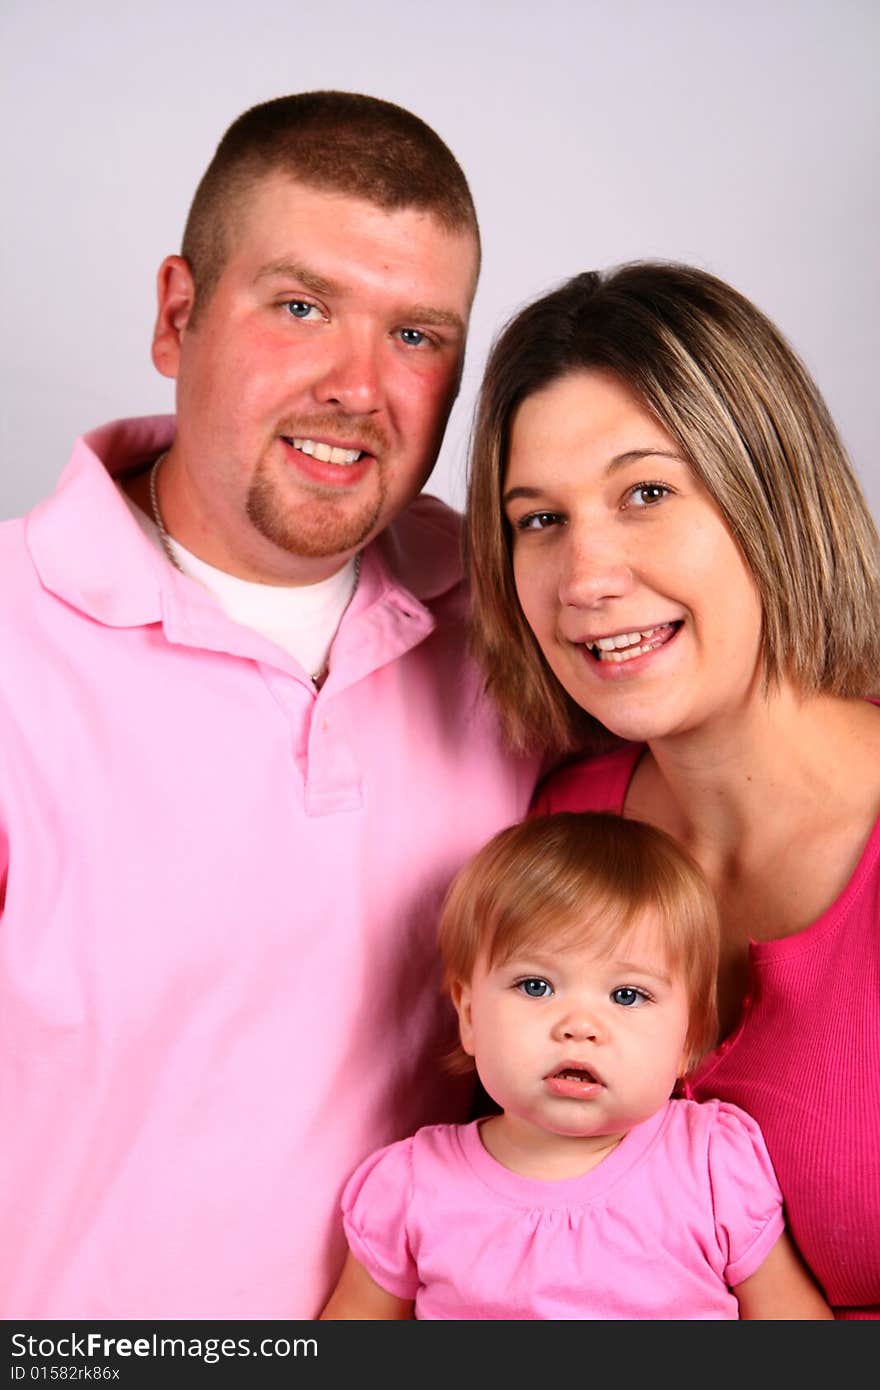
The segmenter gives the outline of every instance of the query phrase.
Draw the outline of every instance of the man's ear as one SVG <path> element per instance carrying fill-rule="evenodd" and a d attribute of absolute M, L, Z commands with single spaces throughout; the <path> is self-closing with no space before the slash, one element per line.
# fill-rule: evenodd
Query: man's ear
<path fill-rule="evenodd" d="M 454 981 L 451 986 L 450 992 L 453 1004 L 458 1015 L 461 1046 L 465 1053 L 474 1056 L 473 1035 L 471 1012 L 471 988 L 469 984 L 458 981 Z"/>
<path fill-rule="evenodd" d="M 195 300 L 195 286 L 188 262 L 182 256 L 175 255 L 164 258 L 157 276 L 157 293 L 158 309 L 152 345 L 152 359 L 158 371 L 165 376 L 176 380 L 178 374 L 182 336 L 191 316 Z"/>

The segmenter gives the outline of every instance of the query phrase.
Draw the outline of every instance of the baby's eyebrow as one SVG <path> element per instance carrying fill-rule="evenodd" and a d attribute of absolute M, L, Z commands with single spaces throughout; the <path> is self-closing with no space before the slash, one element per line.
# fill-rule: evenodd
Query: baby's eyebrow
<path fill-rule="evenodd" d="M 540 956 L 519 954 L 500 958 L 494 963 L 497 968 L 507 969 L 515 967 L 522 970 L 530 970 L 536 973 L 547 973 L 559 969 L 558 961 Z"/>
<path fill-rule="evenodd" d="M 672 985 L 672 978 L 668 973 L 651 968 L 637 962 L 613 960 L 611 964 L 614 970 L 650 978 L 667 985 Z"/>

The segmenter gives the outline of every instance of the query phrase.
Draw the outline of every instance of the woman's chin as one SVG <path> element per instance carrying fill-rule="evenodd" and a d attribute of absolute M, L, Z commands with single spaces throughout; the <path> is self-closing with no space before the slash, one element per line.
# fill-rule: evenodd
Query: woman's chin
<path fill-rule="evenodd" d="M 600 720 L 604 727 L 617 738 L 626 742 L 650 744 L 671 733 L 669 727 L 655 718 L 643 719 L 617 719 L 612 722 L 607 719 Z"/>
<path fill-rule="evenodd" d="M 648 742 L 678 734 L 693 726 L 696 716 L 693 698 L 683 698 L 691 685 L 675 651 L 665 650 L 624 662 L 599 661 L 580 647 L 573 661 L 570 647 L 561 657 L 557 654 L 555 674 L 572 700 L 613 735 L 628 742 Z"/>
<path fill-rule="evenodd" d="M 608 699 L 600 700 L 584 698 L 584 691 L 571 688 L 568 692 L 573 700 L 612 735 L 627 742 L 648 743 L 680 733 L 688 727 L 689 721 L 681 710 L 664 709 L 657 700 L 636 701 L 625 699 Z"/>

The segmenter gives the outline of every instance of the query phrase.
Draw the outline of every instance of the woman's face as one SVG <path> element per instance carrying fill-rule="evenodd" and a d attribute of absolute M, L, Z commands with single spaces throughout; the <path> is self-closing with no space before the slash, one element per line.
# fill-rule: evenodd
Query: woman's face
<path fill-rule="evenodd" d="M 611 731 L 628 740 L 652 740 L 732 719 L 761 695 L 761 608 L 755 584 L 714 500 L 681 457 L 673 440 L 622 382 L 605 371 L 584 370 L 561 378 L 525 400 L 515 415 L 504 487 L 504 507 L 512 529 L 514 575 L 521 607 L 551 669 L 573 699 Z"/>

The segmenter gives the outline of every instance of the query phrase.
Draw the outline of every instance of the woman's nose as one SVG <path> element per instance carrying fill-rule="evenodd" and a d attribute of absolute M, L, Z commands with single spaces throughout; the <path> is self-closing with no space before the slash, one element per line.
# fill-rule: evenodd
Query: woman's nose
<path fill-rule="evenodd" d="M 568 545 L 560 578 L 558 595 L 561 605 L 579 608 L 594 607 L 609 599 L 623 597 L 633 588 L 634 578 L 630 558 L 611 537 L 597 531 L 578 537 L 574 535 Z"/>

